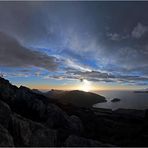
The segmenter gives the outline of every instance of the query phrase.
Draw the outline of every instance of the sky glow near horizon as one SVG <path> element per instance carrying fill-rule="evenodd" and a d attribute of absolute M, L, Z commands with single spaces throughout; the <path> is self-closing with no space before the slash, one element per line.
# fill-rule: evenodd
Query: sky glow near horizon
<path fill-rule="evenodd" d="M 95 90 L 132 89 L 139 89 L 148 88 L 148 2 L 88 2 L 74 2 L 70 1 L 64 2 L 55 2 L 51 1 L 45 2 L 35 2 L 31 1 L 21 2 L 2 2 L 1 0 L 0 5 L 0 72 L 14 84 L 27 86 L 31 88 L 44 89 L 79 89 L 87 91 Z"/>

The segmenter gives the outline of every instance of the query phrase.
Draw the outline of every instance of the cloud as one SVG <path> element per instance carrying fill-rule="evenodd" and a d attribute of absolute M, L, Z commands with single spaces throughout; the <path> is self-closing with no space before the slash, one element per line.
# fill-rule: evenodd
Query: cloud
<path fill-rule="evenodd" d="M 43 79 L 47 79 L 64 80 L 78 80 L 85 79 L 89 81 L 96 82 L 113 83 L 127 84 L 134 85 L 139 85 L 145 83 L 143 82 L 147 83 L 148 79 L 148 77 L 144 76 L 140 76 L 126 75 L 119 74 L 117 75 L 107 73 L 98 71 L 85 71 L 81 72 L 83 71 L 78 71 L 74 70 L 76 71 L 68 71 L 63 74 L 49 75 L 44 76 Z"/>
<path fill-rule="evenodd" d="M 120 39 L 120 38 L 119 34 L 115 33 L 109 33 L 108 36 L 109 36 L 111 40 L 115 41 L 119 41 Z"/>
<path fill-rule="evenodd" d="M 81 64 L 79 64 L 74 61 L 70 59 L 67 59 L 63 62 L 65 62 L 65 66 L 66 64 L 68 68 L 72 68 L 74 70 L 87 71 L 91 71 L 91 69 Z"/>
<path fill-rule="evenodd" d="M 55 57 L 49 56 L 40 52 L 36 51 L 33 51 L 20 45 L 15 39 L 9 36 L 4 33 L 0 32 L 0 66 L 9 67 L 21 67 L 25 68 L 34 67 L 38 67 L 43 68 L 49 70 L 54 70 L 57 68 L 58 64 Z"/>
<path fill-rule="evenodd" d="M 148 6 L 143 3 L 138 3 L 130 4 L 125 1 L 122 5 L 118 4 L 110 6 L 110 3 L 95 2 L 91 3 L 71 2 L 21 2 L 8 3 L 6 2 L 0 2 L 0 13 L 4 15 L 0 15 L 0 30 L 9 34 L 10 34 L 17 39 L 17 41 L 9 36 L 3 35 L 6 39 L 7 45 L 3 39 L 2 34 L 0 34 L 0 66 L 15 67 L 38 67 L 50 70 L 54 70 L 58 66 L 57 59 L 60 64 L 60 71 L 59 68 L 56 75 L 45 71 L 45 75 L 50 75 L 47 77 L 52 77 L 56 79 L 78 79 L 84 76 L 91 81 L 120 82 L 143 81 L 138 77 L 122 77 L 123 74 L 128 76 L 137 73 L 140 75 L 148 74 L 148 50 L 143 48 L 147 43 L 147 39 L 144 35 L 148 32 L 148 26 L 142 24 L 147 24 L 147 14 Z M 133 27 L 133 23 L 137 21 L 137 14 L 140 22 Z M 38 53 L 29 49 L 38 49 Z M 41 76 L 40 72 L 36 72 L 36 76 Z M 106 26 L 108 26 L 108 30 L 105 30 Z M 46 52 L 49 55 L 42 54 Z M 142 80 L 147 82 L 147 79 Z M 142 40 L 136 40 L 140 38 Z M 7 48 L 4 50 L 1 48 Z"/>
<path fill-rule="evenodd" d="M 129 37 L 128 33 L 127 35 L 121 35 L 117 33 L 107 33 L 107 37 L 111 38 L 110 39 L 110 40 L 115 41 L 120 41 L 128 38 Z"/>
<path fill-rule="evenodd" d="M 135 27 L 132 32 L 131 34 L 133 38 L 139 39 L 140 38 L 148 31 L 148 26 L 143 25 L 139 22 Z"/>

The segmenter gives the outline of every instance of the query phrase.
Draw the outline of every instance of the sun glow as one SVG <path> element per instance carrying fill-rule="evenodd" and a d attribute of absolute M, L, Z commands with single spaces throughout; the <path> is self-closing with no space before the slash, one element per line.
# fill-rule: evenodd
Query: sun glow
<path fill-rule="evenodd" d="M 92 90 L 92 87 L 91 82 L 85 79 L 81 82 L 80 89 L 80 90 L 85 91 L 87 92 Z"/>

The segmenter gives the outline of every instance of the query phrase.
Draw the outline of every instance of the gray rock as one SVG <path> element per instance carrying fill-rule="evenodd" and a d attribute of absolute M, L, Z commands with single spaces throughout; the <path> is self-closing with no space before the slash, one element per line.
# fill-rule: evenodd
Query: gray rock
<path fill-rule="evenodd" d="M 8 80 L 4 80 L 6 79 L 0 77 L 0 96 L 1 100 L 3 100 L 5 102 L 10 103 L 14 96 L 17 89 L 17 87 L 10 84 Z"/>
<path fill-rule="evenodd" d="M 12 116 L 11 127 L 10 127 L 14 140 L 15 146 L 49 146 L 56 146 L 57 144 L 57 134 L 56 130 L 49 129 L 42 125 L 42 124 L 32 121 L 21 116 L 17 114 L 13 114 Z"/>
<path fill-rule="evenodd" d="M 50 128 L 57 128 L 61 127 L 64 128 L 68 128 L 70 123 L 70 119 L 68 115 L 62 110 L 57 106 L 53 104 L 49 104 L 51 105 L 48 105 L 46 111 L 46 115 L 48 118 L 47 123 L 46 121 L 46 126 L 48 126 Z"/>
<path fill-rule="evenodd" d="M 16 146 L 28 146 L 30 141 L 30 138 L 32 134 L 30 129 L 30 125 L 28 121 L 24 118 L 19 115 L 15 114 L 13 114 L 11 120 L 10 128 L 11 128 L 12 135 L 14 139 L 14 142 Z"/>
<path fill-rule="evenodd" d="M 36 111 L 37 114 L 40 119 L 44 118 L 44 116 L 46 108 L 44 103 L 40 100 L 36 99 L 37 100 L 34 100 L 30 107 L 31 109 L 32 107 L 32 110 Z M 28 106 L 29 106 L 29 105 L 28 104 Z"/>
<path fill-rule="evenodd" d="M 5 129 L 1 124 L 0 126 L 0 147 L 5 147 L 14 146 L 13 139 L 12 137 L 7 130 L 8 129 Z"/>
<path fill-rule="evenodd" d="M 4 126 L 6 128 L 8 128 L 8 124 L 10 120 L 11 113 L 11 109 L 10 108 L 7 104 L 0 100 L 0 124 Z"/>
<path fill-rule="evenodd" d="M 57 132 L 56 130 L 48 129 L 44 127 L 40 126 L 40 128 L 34 131 L 32 134 L 30 142 L 30 146 L 37 147 L 45 147 L 43 146 L 48 147 L 46 146 L 52 147 L 57 146 Z"/>
<path fill-rule="evenodd" d="M 70 116 L 70 126 L 71 132 L 78 134 L 81 134 L 83 131 L 84 130 L 83 125 L 80 119 L 80 118 L 75 115 L 71 115 L 73 116 Z"/>

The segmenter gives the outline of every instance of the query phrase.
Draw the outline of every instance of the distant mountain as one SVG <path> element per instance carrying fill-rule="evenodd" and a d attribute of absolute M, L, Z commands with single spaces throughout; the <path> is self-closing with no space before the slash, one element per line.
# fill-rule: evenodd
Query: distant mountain
<path fill-rule="evenodd" d="M 62 91 L 52 90 L 48 92 L 45 95 L 48 97 L 54 98 L 61 102 L 62 103 L 67 104 L 65 103 L 70 103 L 77 106 L 82 107 L 93 107 L 91 106 L 97 103 L 103 102 L 107 102 L 106 101 L 105 97 L 99 95 L 94 93 L 81 91 L 77 90 L 69 91 Z"/>
<path fill-rule="evenodd" d="M 42 92 L 37 89 L 32 89 L 33 92 L 37 94 L 43 94 L 43 92 Z"/>
<path fill-rule="evenodd" d="M 135 90 L 134 93 L 148 93 L 148 88 L 143 89 Z"/>
<path fill-rule="evenodd" d="M 54 98 L 55 99 L 60 98 L 58 97 L 67 91 L 59 90 L 52 89 L 52 90 L 42 93 L 47 97 Z"/>
<path fill-rule="evenodd" d="M 148 93 L 148 91 L 146 90 L 137 90 L 139 91 L 134 91 L 134 93 Z"/>

